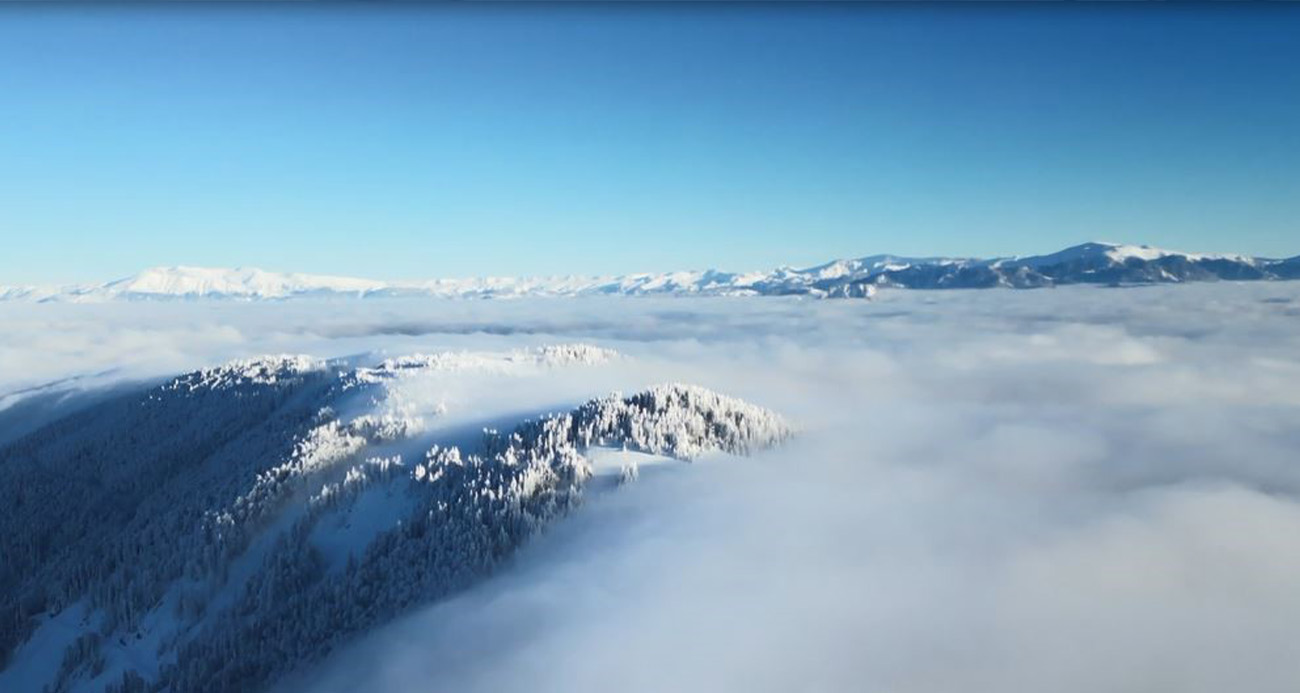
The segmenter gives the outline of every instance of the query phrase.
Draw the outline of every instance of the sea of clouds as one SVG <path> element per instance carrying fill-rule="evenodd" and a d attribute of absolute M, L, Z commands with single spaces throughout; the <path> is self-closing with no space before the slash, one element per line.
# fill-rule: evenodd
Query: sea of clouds
<path fill-rule="evenodd" d="M 1117 289 L 1081 287 L 1034 291 L 883 292 L 875 302 L 780 299 L 600 299 L 501 301 L 304 301 L 277 303 L 0 304 L 0 431 L 27 429 L 115 383 L 149 380 L 236 357 L 285 352 L 331 357 L 588 342 L 628 355 L 613 366 L 543 378 L 483 381 L 479 411 L 534 408 L 669 380 L 697 383 L 778 410 L 801 427 L 795 442 L 749 459 L 718 458 L 657 469 L 613 493 L 601 494 L 520 553 L 489 582 L 371 633 L 284 686 L 285 691 L 894 691 L 1294 691 L 1300 672 L 1300 283 L 1220 284 Z M 472 389 L 456 394 L 462 403 L 476 402 Z"/>

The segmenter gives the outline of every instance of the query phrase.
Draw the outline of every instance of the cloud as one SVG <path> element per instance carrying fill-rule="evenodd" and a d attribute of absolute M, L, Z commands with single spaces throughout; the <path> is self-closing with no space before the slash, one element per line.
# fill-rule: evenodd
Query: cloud
<path fill-rule="evenodd" d="M 777 409 L 799 422 L 805 433 L 791 445 L 747 460 L 723 459 L 644 470 L 639 481 L 597 498 L 523 551 L 493 579 L 447 602 L 426 607 L 344 648 L 284 690 L 502 691 L 982 691 L 1291 691 L 1300 677 L 1297 643 L 1300 515 L 1300 324 L 1291 313 L 1300 284 L 1224 284 L 1117 290 L 1077 288 L 1042 291 L 884 292 L 875 303 L 757 299 L 326 303 L 128 307 L 112 314 L 38 305 L 0 339 L 0 352 L 49 380 L 126 363 L 135 374 L 266 351 L 304 351 L 319 356 L 590 341 L 632 357 L 580 380 L 535 379 L 519 385 L 517 399 L 500 377 L 458 381 L 456 396 L 473 402 L 477 384 L 490 391 L 473 413 L 581 396 L 585 391 L 671 380 L 694 382 Z M 35 377 L 6 370 L 0 382 L 19 384 Z M 412 393 L 433 402 L 441 392 Z"/>

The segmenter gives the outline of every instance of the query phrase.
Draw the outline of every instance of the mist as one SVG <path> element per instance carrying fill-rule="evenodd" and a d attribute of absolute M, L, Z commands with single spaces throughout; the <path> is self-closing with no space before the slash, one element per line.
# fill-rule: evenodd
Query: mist
<path fill-rule="evenodd" d="M 148 378 L 258 352 L 302 351 L 318 356 L 513 347 L 577 340 L 615 349 L 628 357 L 590 376 L 559 373 L 530 381 L 514 398 L 496 385 L 474 413 L 563 401 L 613 388 L 671 380 L 697 383 L 777 410 L 795 422 L 801 433 L 789 445 L 748 458 L 717 457 L 651 469 L 634 483 L 594 496 L 479 586 L 370 633 L 282 685 L 283 691 L 793 691 L 1223 691 L 1292 691 L 1300 677 L 1300 590 L 1300 501 L 1300 284 L 1225 284 L 1122 289 L 1078 288 L 1036 291 L 886 292 L 869 302 L 766 299 L 379 302 L 246 305 L 6 306 L 0 379 L 12 405 L 28 397 L 17 390 L 64 378 L 60 391 L 92 390 L 128 378 Z"/>

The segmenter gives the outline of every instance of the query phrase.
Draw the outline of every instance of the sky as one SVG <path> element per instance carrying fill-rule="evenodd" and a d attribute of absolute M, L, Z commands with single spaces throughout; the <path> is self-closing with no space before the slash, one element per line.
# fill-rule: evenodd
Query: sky
<path fill-rule="evenodd" d="M 880 253 L 986 256 L 1048 252 L 1088 240 L 1112 240 L 1194 250 L 1292 257 L 1300 246 L 1300 8 L 1281 6 L 1120 7 L 680 5 L 458 6 L 21 6 L 0 8 L 0 285 L 108 280 L 160 265 L 240 266 L 381 278 L 583 274 L 709 268 L 747 270 Z"/>

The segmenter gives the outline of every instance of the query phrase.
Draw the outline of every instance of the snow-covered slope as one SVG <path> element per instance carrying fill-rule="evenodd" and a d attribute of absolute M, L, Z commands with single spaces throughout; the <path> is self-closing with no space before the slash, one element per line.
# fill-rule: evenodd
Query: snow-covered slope
<path fill-rule="evenodd" d="M 612 351 L 583 345 L 561 345 L 503 353 L 450 352 L 358 362 L 283 355 L 240 361 L 187 374 L 152 388 L 99 403 L 0 447 L 0 679 L 1 691 L 258 691 L 291 668 L 314 660 L 358 632 L 392 619 L 410 607 L 446 596 L 479 580 L 535 533 L 579 504 L 594 472 L 587 449 L 621 449 L 687 460 L 709 452 L 744 454 L 782 442 L 791 429 L 773 412 L 701 388 L 676 384 L 594 399 L 565 413 L 517 421 L 508 434 L 483 429 L 474 443 L 430 429 L 446 408 L 419 409 L 400 393 L 415 383 L 436 389 L 450 373 L 520 374 L 540 370 L 598 367 L 620 357 Z"/>
<path fill-rule="evenodd" d="M 1300 278 L 1300 255 L 1286 260 L 1232 255 L 1189 253 L 1136 245 L 1090 242 L 1045 255 L 986 259 L 880 255 L 837 260 L 805 269 L 782 267 L 770 271 L 735 273 L 714 270 L 585 277 L 440 279 L 398 282 L 304 274 L 283 274 L 254 269 L 223 269 L 188 267 L 153 268 L 131 277 L 107 283 L 56 288 L 0 287 L 0 300 L 69 301 L 210 299 L 277 300 L 303 297 L 420 297 L 492 298 L 538 296 L 631 295 L 705 296 L 802 295 L 817 297 L 870 297 L 878 287 L 929 289 L 1005 287 L 1028 288 L 1080 283 L 1125 284 L 1226 280 L 1275 280 Z"/>
<path fill-rule="evenodd" d="M 368 292 L 383 289 L 383 283 L 360 279 L 314 275 L 272 273 L 257 269 L 235 269 L 231 270 L 193 267 L 152 268 L 132 277 L 112 282 L 89 290 L 112 296 L 224 296 L 258 298 L 283 298 L 288 296 L 318 292 L 363 295 Z"/>
<path fill-rule="evenodd" d="M 814 272 L 782 271 L 741 275 L 710 270 L 600 277 L 439 279 L 422 281 L 394 282 L 303 274 L 279 274 L 256 269 L 228 269 L 185 267 L 151 268 L 135 276 L 102 284 L 52 288 L 28 287 L 0 287 L 0 300 L 74 301 L 210 299 L 273 300 L 307 297 L 413 297 L 500 298 L 534 296 L 619 295 L 724 295 L 794 294 L 821 297 L 868 297 L 874 290 L 865 285 L 850 290 L 838 285 L 848 282 L 820 279 Z"/>

